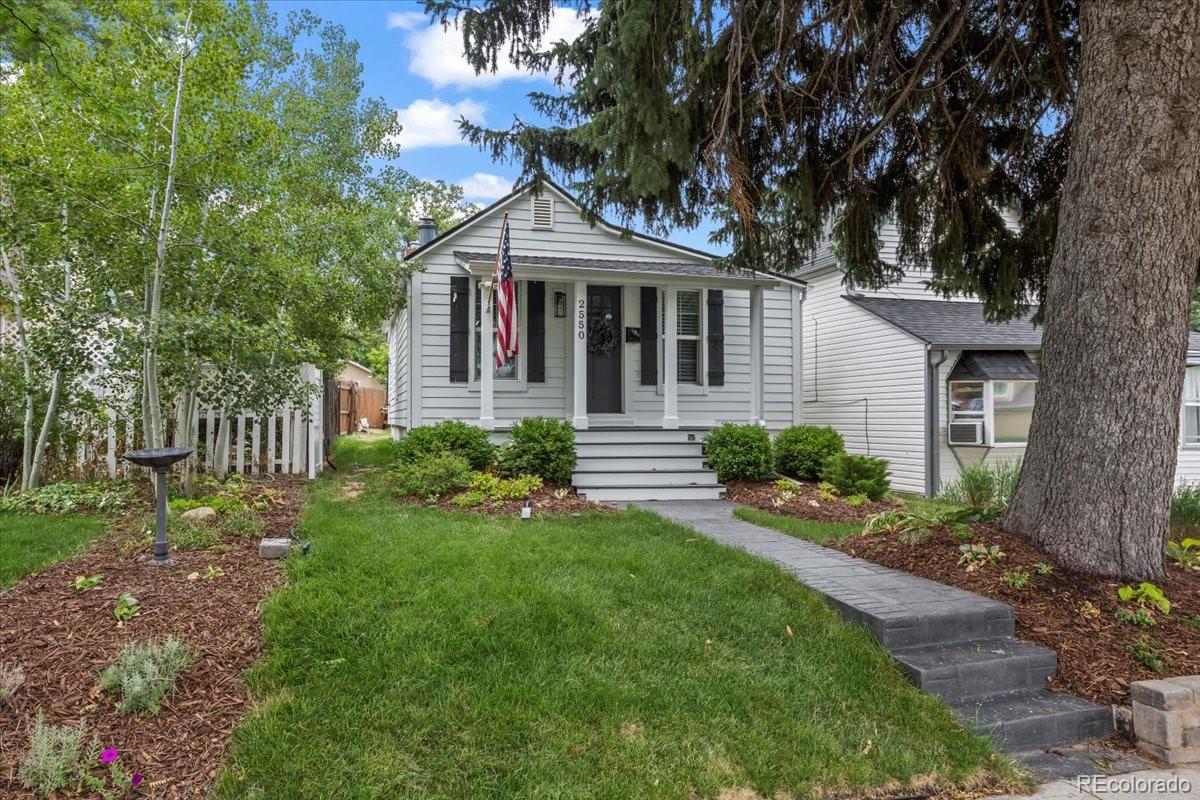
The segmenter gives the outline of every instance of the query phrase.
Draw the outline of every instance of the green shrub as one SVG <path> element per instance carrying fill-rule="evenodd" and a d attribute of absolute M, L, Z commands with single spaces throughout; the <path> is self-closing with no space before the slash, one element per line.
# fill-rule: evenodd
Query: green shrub
<path fill-rule="evenodd" d="M 705 459 L 721 481 L 740 480 L 759 482 L 769 479 L 773 473 L 772 444 L 767 431 L 760 426 L 725 423 L 713 429 L 704 440 Z"/>
<path fill-rule="evenodd" d="M 510 442 L 501 450 L 499 457 L 499 472 L 506 477 L 516 477 L 524 475 L 537 475 L 549 484 L 569 486 L 576 461 L 576 449 L 574 431 L 570 423 L 565 421 L 541 417 L 531 417 L 519 421 L 512 426 Z"/>
<path fill-rule="evenodd" d="M 469 483 L 472 473 L 469 462 L 463 457 L 445 452 L 439 452 L 425 455 L 415 461 L 404 461 L 392 468 L 390 475 L 397 493 L 406 497 L 434 497 L 456 489 L 465 488 Z"/>
<path fill-rule="evenodd" d="M 862 494 L 873 500 L 880 500 L 890 491 L 890 482 L 887 476 L 888 462 L 881 458 L 841 453 L 830 457 L 823 468 L 821 475 L 822 480 L 835 486 L 842 495 Z"/>
<path fill-rule="evenodd" d="M 100 674 L 99 684 L 102 690 L 118 693 L 120 697 L 117 707 L 121 714 L 142 713 L 149 715 L 158 714 L 164 698 L 174 688 L 176 680 L 190 662 L 190 653 L 184 644 L 172 636 L 168 636 L 162 643 L 130 644 L 121 650 L 115 663 L 104 669 Z"/>
<path fill-rule="evenodd" d="M 180 514 L 189 510 L 202 507 L 210 507 L 219 514 L 224 515 L 244 511 L 247 507 L 245 502 L 239 498 L 221 495 L 206 495 L 195 499 L 177 498 L 169 501 L 168 506 L 170 511 Z"/>
<path fill-rule="evenodd" d="M 804 480 L 818 480 L 824 464 L 829 457 L 845 451 L 844 441 L 841 435 L 831 427 L 800 425 L 787 428 L 779 433 L 774 442 L 775 463 L 777 471 L 781 474 Z"/>
<path fill-rule="evenodd" d="M 471 469 L 484 471 L 493 463 L 495 456 L 495 447 L 489 440 L 488 432 L 479 427 L 455 420 L 446 420 L 436 425 L 413 428 L 395 446 L 395 455 L 401 463 L 415 463 L 430 455 L 448 453 L 465 459 Z"/>
<path fill-rule="evenodd" d="M 136 497 L 136 488 L 132 482 L 120 481 L 61 481 L 26 492 L 14 492 L 0 497 L 0 511 L 32 513 L 64 513 L 78 511 L 116 512 L 129 507 Z"/>
<path fill-rule="evenodd" d="M 1172 497 L 1171 506 L 1171 524 L 1174 529 L 1187 533 L 1200 533 L 1200 484 L 1187 484 L 1177 487 Z"/>
<path fill-rule="evenodd" d="M 218 525 L 218 530 L 221 535 L 249 538 L 259 538 L 264 535 L 266 526 L 264 522 L 256 515 L 248 511 L 243 510 L 229 514 L 221 519 Z"/>

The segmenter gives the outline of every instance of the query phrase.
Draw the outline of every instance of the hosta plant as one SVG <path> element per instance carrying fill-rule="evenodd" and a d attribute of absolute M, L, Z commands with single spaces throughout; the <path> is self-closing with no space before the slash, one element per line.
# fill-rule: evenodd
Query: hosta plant
<path fill-rule="evenodd" d="M 1004 584 L 1010 588 L 1020 590 L 1028 587 L 1030 579 L 1030 573 L 1026 570 L 1018 568 L 1010 570 L 1004 572 L 1001 579 Z"/>
<path fill-rule="evenodd" d="M 976 571 L 1002 559 L 1005 555 L 998 545 L 987 545 L 975 543 L 960 545 L 960 557 L 958 564 L 965 567 L 968 572 Z"/>
<path fill-rule="evenodd" d="M 1180 541 L 1168 541 L 1166 549 L 1167 554 L 1179 567 L 1190 570 L 1200 570 L 1200 539 L 1194 538 L 1185 538 Z"/>
<path fill-rule="evenodd" d="M 131 620 L 139 615 L 141 609 L 139 601 L 132 595 L 127 593 L 119 596 L 114 607 L 114 615 L 116 619 L 123 622 Z"/>
<path fill-rule="evenodd" d="M 1151 607 L 1165 614 L 1170 614 L 1172 603 L 1165 595 L 1161 588 L 1152 583 L 1142 582 L 1137 588 L 1127 585 L 1118 589 L 1118 597 L 1122 603 L 1134 602 L 1140 607 L 1146 608 Z"/>

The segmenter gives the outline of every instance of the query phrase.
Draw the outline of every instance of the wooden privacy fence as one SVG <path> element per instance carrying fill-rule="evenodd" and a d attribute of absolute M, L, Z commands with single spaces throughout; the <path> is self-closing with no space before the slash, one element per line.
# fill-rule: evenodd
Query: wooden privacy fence
<path fill-rule="evenodd" d="M 381 389 L 365 388 L 355 381 L 337 381 L 336 388 L 335 417 L 337 421 L 337 434 L 342 435 L 356 431 L 360 419 L 365 418 L 370 428 L 386 428 L 386 406 L 387 400 L 386 391 Z"/>

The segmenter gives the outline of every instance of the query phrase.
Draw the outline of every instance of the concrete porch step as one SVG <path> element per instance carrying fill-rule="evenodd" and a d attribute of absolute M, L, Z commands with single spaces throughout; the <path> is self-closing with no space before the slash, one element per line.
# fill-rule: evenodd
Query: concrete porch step
<path fill-rule="evenodd" d="M 714 473 L 708 470 L 678 470 L 670 469 L 645 471 L 625 469 L 621 470 L 587 470 L 577 470 L 573 475 L 572 482 L 578 489 L 613 486 L 628 486 L 633 485 L 649 487 L 716 485 Z"/>
<path fill-rule="evenodd" d="M 952 702 L 967 698 L 978 698 L 1021 690 L 1044 688 L 1048 680 L 1056 674 L 1057 660 L 1055 651 L 1009 637 L 943 643 L 893 650 L 892 654 L 905 674 L 918 688 Z"/>
<path fill-rule="evenodd" d="M 624 444 L 628 443 L 645 444 L 680 443 L 702 443 L 707 431 L 680 429 L 673 430 L 653 429 L 631 429 L 611 428 L 609 429 L 595 429 L 577 430 L 575 434 L 576 444 Z"/>
<path fill-rule="evenodd" d="M 634 441 L 594 442 L 577 442 L 577 457 L 581 459 L 597 457 L 670 457 L 683 456 L 702 457 L 702 446 L 700 442 L 646 442 Z"/>
<path fill-rule="evenodd" d="M 621 456 L 581 457 L 577 459 L 577 471 L 582 472 L 609 471 L 622 471 L 627 470 L 640 473 L 652 472 L 690 470 L 705 470 L 703 457 L 698 454 L 693 456 Z"/>
<path fill-rule="evenodd" d="M 1111 708 L 1097 705 L 1072 695 L 1051 692 L 1044 689 L 1034 689 L 959 701 L 951 704 L 952 710 L 969 726 L 979 734 L 992 736 L 1001 746 L 1014 751 L 1063 746 L 1105 738 L 1113 732 Z"/>
<path fill-rule="evenodd" d="M 719 500 L 724 496 L 725 487 L 716 483 L 705 486 L 667 486 L 649 487 L 640 485 L 597 487 L 589 489 L 581 489 L 577 492 L 586 500 L 597 502 L 635 502 L 651 500 Z"/>

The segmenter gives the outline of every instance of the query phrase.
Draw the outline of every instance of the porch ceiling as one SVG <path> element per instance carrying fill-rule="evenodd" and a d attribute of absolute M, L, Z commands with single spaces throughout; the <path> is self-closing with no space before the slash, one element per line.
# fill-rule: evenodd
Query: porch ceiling
<path fill-rule="evenodd" d="M 621 280 L 631 274 L 653 276 L 657 282 L 665 279 L 673 281 L 694 282 L 699 279 L 706 284 L 739 286 L 758 285 L 776 287 L 780 282 L 775 276 L 761 272 L 743 271 L 733 272 L 720 269 L 710 264 L 695 262 L 666 262 L 625 259 L 603 259 L 562 256 L 527 255 L 514 253 L 511 257 L 514 267 L 525 273 L 522 277 L 575 279 L 601 279 L 616 272 Z M 496 253 L 490 253 L 455 250 L 453 254 L 460 264 L 474 273 L 488 274 L 494 268 Z"/>

